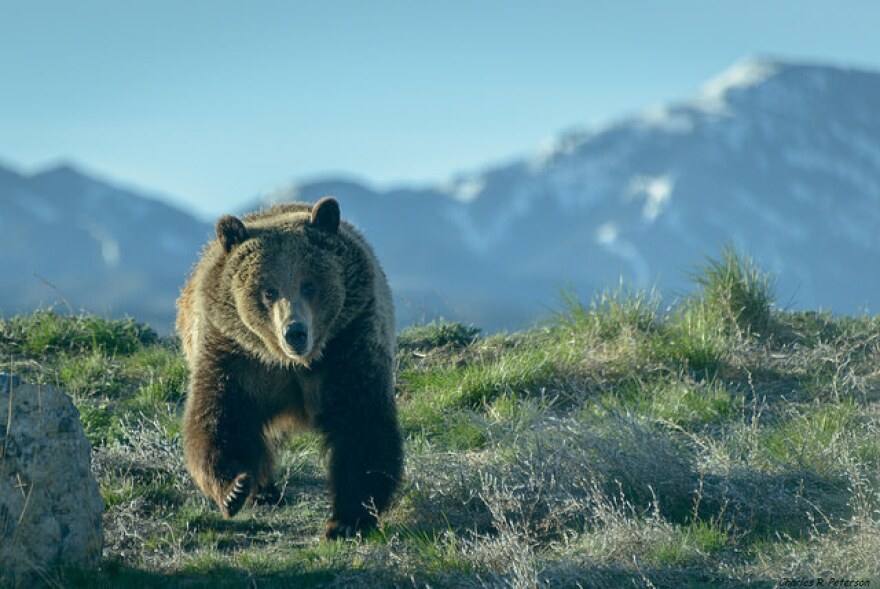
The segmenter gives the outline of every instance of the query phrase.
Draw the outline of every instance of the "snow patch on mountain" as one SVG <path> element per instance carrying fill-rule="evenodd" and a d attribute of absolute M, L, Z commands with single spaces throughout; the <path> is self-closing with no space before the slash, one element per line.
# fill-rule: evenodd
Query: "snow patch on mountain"
<path fill-rule="evenodd" d="M 622 238 L 617 223 L 607 222 L 600 226 L 596 233 L 596 240 L 599 245 L 611 254 L 621 259 L 629 268 L 636 286 L 641 288 L 648 286 L 650 279 L 650 267 L 645 257 L 641 252 L 636 244 L 631 241 Z"/>
<path fill-rule="evenodd" d="M 618 239 L 619 233 L 619 228 L 617 224 L 613 222 L 606 222 L 598 227 L 595 234 L 597 244 L 606 246 L 613 243 Z"/>
<path fill-rule="evenodd" d="M 471 178 L 458 178 L 446 186 L 443 192 L 459 202 L 466 203 L 471 201 L 478 197 L 486 187 L 487 183 L 485 178 L 481 176 L 475 176 Z"/>
<path fill-rule="evenodd" d="M 693 132 L 695 128 L 695 121 L 692 115 L 684 109 L 665 106 L 658 106 L 648 110 L 638 119 L 638 123 L 644 128 L 650 130 L 660 130 L 675 134 L 687 134 Z"/>
<path fill-rule="evenodd" d="M 780 65 L 768 60 L 750 59 L 738 63 L 729 68 L 716 77 L 704 84 L 699 95 L 694 104 L 706 114 L 725 115 L 730 115 L 729 103 L 728 99 L 731 93 L 746 88 L 758 86 L 777 73 L 780 69 Z"/>
<path fill-rule="evenodd" d="M 664 175 L 653 177 L 640 175 L 631 179 L 627 191 L 627 197 L 632 198 L 643 196 L 645 200 L 642 210 L 642 219 L 649 223 L 653 223 L 670 204 L 674 183 L 670 175 Z"/>
<path fill-rule="evenodd" d="M 120 248 L 118 240 L 113 237 L 104 227 L 96 223 L 83 220 L 81 225 L 92 239 L 96 241 L 100 248 L 102 261 L 109 267 L 114 268 L 120 264 Z"/>

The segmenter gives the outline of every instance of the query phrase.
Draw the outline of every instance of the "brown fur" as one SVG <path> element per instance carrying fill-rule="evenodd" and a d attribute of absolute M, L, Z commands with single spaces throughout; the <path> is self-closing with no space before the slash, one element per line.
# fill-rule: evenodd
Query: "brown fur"
<path fill-rule="evenodd" d="M 273 441 L 277 434 L 298 427 L 313 428 L 322 434 L 329 453 L 329 481 L 332 509 L 326 537 L 346 536 L 375 525 L 373 507 L 381 513 L 387 507 L 401 477 L 403 456 L 393 392 L 395 333 L 392 302 L 386 279 L 370 247 L 350 224 L 340 221 L 337 201 L 325 198 L 314 205 L 284 204 L 243 218 L 223 217 L 217 222 L 217 238 L 209 242 L 178 300 L 177 326 L 191 374 L 184 419 L 184 449 L 188 467 L 199 488 L 217 503 L 225 517 L 232 517 L 247 500 L 273 487 Z M 309 335 L 298 340 L 288 336 L 294 323 Z"/>

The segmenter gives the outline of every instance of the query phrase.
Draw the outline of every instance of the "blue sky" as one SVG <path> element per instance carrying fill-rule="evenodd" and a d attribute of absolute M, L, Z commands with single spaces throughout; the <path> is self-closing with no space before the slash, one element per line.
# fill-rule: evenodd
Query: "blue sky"
<path fill-rule="evenodd" d="M 541 145 L 568 128 L 597 126 L 656 104 L 692 96 L 702 83 L 743 57 L 754 54 L 880 68 L 880 2 L 865 0 L 618 1 L 613 2 L 482 0 L 435 2 L 364 0 L 309 2 L 203 0 L 132 2 L 113 0 L 0 0 L 0 163 L 29 173 L 61 161 L 75 162 L 90 172 L 164 196 L 207 218 L 237 208 L 258 193 L 280 183 L 340 174 L 380 186 L 442 182 L 456 174 L 536 152 Z"/>

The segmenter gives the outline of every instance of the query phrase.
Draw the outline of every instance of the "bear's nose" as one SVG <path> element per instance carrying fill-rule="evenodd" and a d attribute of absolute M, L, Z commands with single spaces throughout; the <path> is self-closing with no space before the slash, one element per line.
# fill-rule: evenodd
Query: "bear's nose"
<path fill-rule="evenodd" d="M 287 342 L 298 355 L 304 352 L 307 344 L 308 337 L 308 333 L 306 325 L 300 322 L 293 322 L 287 326 L 284 336 Z"/>

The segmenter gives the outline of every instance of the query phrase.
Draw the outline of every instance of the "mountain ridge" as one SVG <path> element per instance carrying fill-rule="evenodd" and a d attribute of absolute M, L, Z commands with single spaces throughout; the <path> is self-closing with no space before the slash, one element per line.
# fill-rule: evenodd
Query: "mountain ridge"
<path fill-rule="evenodd" d="M 530 323 L 558 298 L 559 283 L 569 283 L 583 296 L 622 280 L 637 287 L 659 286 L 663 293 L 685 293 L 689 284 L 681 268 L 696 267 L 728 241 L 779 275 L 779 298 L 801 308 L 829 307 L 840 313 L 859 313 L 880 298 L 880 279 L 869 272 L 880 251 L 880 124 L 873 105 L 880 104 L 880 73 L 866 69 L 794 63 L 761 57 L 740 62 L 705 83 L 695 95 L 590 130 L 564 132 L 550 148 L 525 157 L 451 176 L 450 181 L 431 186 L 377 188 L 350 178 L 333 178 L 283 185 L 243 205 L 240 212 L 286 199 L 313 201 L 329 193 L 340 199 L 344 215 L 362 229 L 382 260 L 396 293 L 401 324 L 442 316 L 492 329 L 517 329 Z M 191 218 L 185 237 L 168 243 L 186 262 L 164 263 L 181 284 L 211 226 Z M 114 259 L 113 246 L 92 229 L 80 227 L 101 249 L 103 262 Z M 6 194 L 7 175 L 0 171 L 0 194 Z M 131 209 L 121 217 L 134 219 Z"/>
<path fill-rule="evenodd" d="M 419 190 L 436 203 L 410 218 L 429 217 L 425 233 L 448 233 L 467 248 L 470 266 L 492 259 L 513 282 L 523 308 L 554 299 L 553 281 L 568 279 L 584 293 L 615 283 L 619 275 L 639 287 L 649 287 L 664 276 L 663 291 L 687 290 L 680 268 L 697 266 L 729 240 L 780 274 L 780 297 L 806 307 L 827 306 L 852 314 L 880 296 L 880 285 L 872 280 L 853 283 L 850 273 L 832 268 L 850 255 L 858 268 L 867 267 L 880 246 L 871 229 L 879 221 L 877 204 L 880 181 L 880 131 L 871 106 L 880 100 L 880 74 L 873 71 L 758 58 L 740 62 L 704 84 L 696 95 L 589 131 L 564 133 L 552 148 L 534 156 L 456 176 L 448 185 Z M 366 209 L 391 199 L 391 191 L 373 190 L 360 184 L 357 190 L 370 198 L 342 198 L 344 209 L 375 235 L 403 275 L 427 277 L 445 256 L 437 255 L 420 270 L 417 258 L 406 263 L 406 248 L 383 243 L 383 230 Z M 301 184 L 279 198 L 295 195 L 308 200 L 333 191 L 332 181 Z M 500 300 L 476 277 L 471 294 Z"/>

